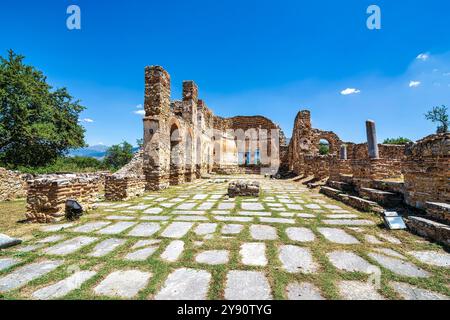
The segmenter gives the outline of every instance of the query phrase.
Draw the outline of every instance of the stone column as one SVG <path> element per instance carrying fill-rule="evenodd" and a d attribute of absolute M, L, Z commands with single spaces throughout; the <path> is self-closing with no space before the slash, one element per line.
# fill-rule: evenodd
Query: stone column
<path fill-rule="evenodd" d="M 368 144 L 368 148 L 369 158 L 372 159 L 379 159 L 379 152 L 376 133 L 375 122 L 371 120 L 367 120 L 366 123 L 367 140 Z"/>
<path fill-rule="evenodd" d="M 347 157 L 347 145 L 344 144 L 340 146 L 340 151 L 339 156 L 340 154 L 340 160 L 345 160 L 349 159 Z"/>

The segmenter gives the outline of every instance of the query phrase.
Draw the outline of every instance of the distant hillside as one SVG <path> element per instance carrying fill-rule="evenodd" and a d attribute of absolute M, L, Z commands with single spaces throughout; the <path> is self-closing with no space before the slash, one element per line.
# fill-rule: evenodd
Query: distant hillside
<path fill-rule="evenodd" d="M 101 145 L 93 145 L 95 146 L 90 146 L 83 148 L 73 149 L 69 151 L 68 156 L 73 157 L 77 156 L 86 157 L 90 157 L 95 158 L 100 160 L 104 158 L 106 154 L 106 152 L 109 148 L 109 146 Z M 134 153 L 138 151 L 140 147 L 134 147 L 133 150 Z"/>

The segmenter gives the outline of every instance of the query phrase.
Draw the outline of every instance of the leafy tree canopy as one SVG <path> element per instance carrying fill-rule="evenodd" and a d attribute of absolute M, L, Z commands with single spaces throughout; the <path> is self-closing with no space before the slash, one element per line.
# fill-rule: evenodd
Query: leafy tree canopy
<path fill-rule="evenodd" d="M 112 168 L 116 170 L 120 168 L 130 162 L 133 157 L 133 146 L 125 141 L 120 144 L 111 146 L 107 151 L 104 161 L 105 165 Z"/>
<path fill-rule="evenodd" d="M 412 142 L 410 139 L 402 137 L 397 137 L 399 138 L 389 138 L 384 140 L 383 143 L 384 144 L 399 145 L 403 145 Z"/>
<path fill-rule="evenodd" d="M 447 107 L 444 105 L 436 107 L 435 107 L 430 111 L 425 114 L 426 119 L 439 124 L 437 128 L 437 133 L 444 133 L 448 132 L 449 124 L 449 116 L 447 111 Z"/>
<path fill-rule="evenodd" d="M 84 147 L 84 129 L 78 122 L 79 113 L 85 109 L 69 93 L 66 88 L 62 88 L 54 90 L 48 83 L 43 73 L 32 66 L 24 64 L 24 56 L 15 54 L 11 49 L 7 58 L 0 57 L 0 164 L 11 167 L 25 166 L 34 167 L 47 165 L 66 153 L 71 148 Z"/>

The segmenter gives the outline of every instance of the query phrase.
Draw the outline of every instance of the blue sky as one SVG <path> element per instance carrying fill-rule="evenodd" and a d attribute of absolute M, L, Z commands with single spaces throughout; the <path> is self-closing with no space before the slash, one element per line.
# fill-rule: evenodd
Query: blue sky
<path fill-rule="evenodd" d="M 142 120 L 137 107 L 143 104 L 143 70 L 146 65 L 162 65 L 172 76 L 172 98 L 180 98 L 182 80 L 196 80 L 202 97 L 217 115 L 225 116 L 261 114 L 270 118 L 281 125 L 287 136 L 291 135 L 294 118 L 298 110 L 311 109 L 314 127 L 336 132 L 345 141 L 365 142 L 364 120 L 376 120 L 379 139 L 401 136 L 418 139 L 434 131 L 435 125 L 426 121 L 423 114 L 433 106 L 450 103 L 450 2 L 446 0 L 410 0 L 272 1 L 262 0 L 192 1 L 138 1 L 74 0 L 68 1 L 32 0 L 3 3 L 0 13 L 0 54 L 5 55 L 7 49 L 11 48 L 27 57 L 26 61 L 44 71 L 50 83 L 56 87 L 64 86 L 88 108 L 81 117 L 94 122 L 82 122 L 86 129 L 86 139 L 89 144 L 112 144 L 126 140 L 133 142 L 142 135 Z M 70 31 L 66 28 L 66 9 L 71 3 L 81 7 L 82 30 Z M 382 30 L 369 30 L 366 26 L 366 8 L 375 3 L 382 9 Z M 353 94 L 342 95 L 342 90 L 355 89 Z"/>

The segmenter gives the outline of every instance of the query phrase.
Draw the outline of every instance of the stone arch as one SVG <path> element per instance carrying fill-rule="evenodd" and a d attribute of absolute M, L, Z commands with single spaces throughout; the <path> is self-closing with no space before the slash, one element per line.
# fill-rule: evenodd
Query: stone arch
<path fill-rule="evenodd" d="M 316 136 L 314 140 L 314 144 L 318 151 L 319 149 L 320 141 L 323 140 L 327 141 L 329 146 L 329 154 L 337 154 L 342 143 L 342 142 L 336 134 L 332 132 L 319 132 Z"/>
<path fill-rule="evenodd" d="M 184 182 L 184 178 L 183 165 L 184 155 L 183 142 L 181 128 L 179 121 L 169 121 L 170 139 L 170 167 L 169 180 L 171 185 L 177 185 Z"/>

